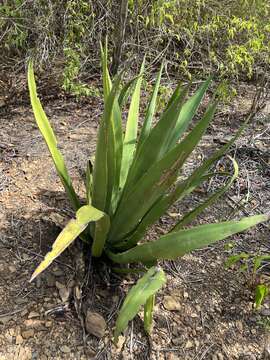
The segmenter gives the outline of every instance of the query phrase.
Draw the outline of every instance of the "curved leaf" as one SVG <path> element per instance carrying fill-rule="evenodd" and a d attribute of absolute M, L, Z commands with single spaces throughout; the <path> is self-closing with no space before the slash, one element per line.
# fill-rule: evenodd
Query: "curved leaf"
<path fill-rule="evenodd" d="M 151 267 L 148 271 L 142 278 L 138 280 L 137 284 L 133 286 L 126 297 L 124 302 L 120 310 L 116 323 L 116 328 L 114 334 L 114 340 L 116 343 L 120 334 L 125 330 L 128 325 L 128 322 L 134 318 L 139 311 L 140 307 L 146 303 L 148 299 L 152 296 L 165 284 L 166 280 L 165 275 L 162 269 L 158 267 Z"/>
<path fill-rule="evenodd" d="M 138 125 L 139 113 L 140 95 L 142 79 L 142 76 L 139 76 L 136 82 L 135 88 L 132 96 L 130 105 L 128 115 L 125 134 L 123 146 L 123 151 L 121 168 L 120 181 L 120 188 L 123 189 L 134 155 L 136 146 Z M 142 75 L 144 70 L 145 59 L 144 58 L 139 75 Z"/>
<path fill-rule="evenodd" d="M 233 163 L 234 171 L 233 175 L 231 177 L 223 187 L 214 193 L 206 200 L 190 212 L 185 215 L 174 227 L 172 231 L 178 231 L 193 220 L 208 207 L 215 203 L 219 197 L 220 197 L 227 191 L 234 181 L 238 176 L 238 165 L 234 158 L 229 157 Z"/>
<path fill-rule="evenodd" d="M 214 224 L 209 224 L 197 226 L 192 228 L 170 233 L 159 238 L 158 240 L 139 245 L 131 249 L 119 254 L 113 254 L 112 252 L 108 252 L 108 256 L 114 261 L 118 263 L 129 263 L 140 262 L 144 263 L 160 259 L 174 259 L 194 250 L 202 248 L 217 241 L 222 240 L 234 234 L 245 230 L 269 219 L 269 215 L 254 215 L 256 216 L 246 217 L 238 221 L 231 221 Z"/>
<path fill-rule="evenodd" d="M 90 205 L 85 205 L 80 208 L 76 213 L 76 219 L 70 220 L 66 226 L 61 232 L 53 244 L 51 251 L 47 253 L 44 259 L 35 271 L 31 277 L 30 282 L 33 280 L 42 272 L 75 240 L 86 228 L 89 222 L 97 222 L 101 220 L 105 217 L 107 217 L 107 215 L 101 211 L 95 208 Z"/>
<path fill-rule="evenodd" d="M 73 187 L 65 165 L 63 157 L 57 146 L 57 140 L 53 130 L 42 107 L 41 103 L 37 95 L 35 79 L 34 74 L 32 61 L 30 61 L 28 67 L 28 84 L 30 95 L 31 103 L 35 118 L 40 131 L 47 145 L 50 152 L 58 174 L 60 178 L 68 196 L 75 210 L 79 209 L 81 205 Z"/>

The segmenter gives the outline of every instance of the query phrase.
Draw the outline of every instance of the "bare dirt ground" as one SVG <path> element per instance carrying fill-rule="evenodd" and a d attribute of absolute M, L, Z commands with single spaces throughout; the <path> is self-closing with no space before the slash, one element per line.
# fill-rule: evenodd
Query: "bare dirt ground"
<path fill-rule="evenodd" d="M 268 331 L 270 324 L 270 304 L 268 299 L 259 311 L 254 311 L 254 293 L 248 272 L 240 272 L 238 268 L 226 269 L 224 264 L 228 256 L 242 252 L 270 252 L 268 223 L 206 249 L 197 251 L 175 262 L 166 262 L 164 266 L 167 276 L 167 287 L 160 291 L 157 297 L 152 338 L 148 340 L 143 331 L 142 314 L 136 317 L 129 327 L 119 346 L 115 347 L 111 341 L 117 311 L 126 292 L 136 279 L 131 276 L 121 277 L 110 272 L 105 263 L 93 264 L 89 272 L 87 297 L 89 309 L 102 315 L 107 323 L 105 335 L 100 339 L 90 335 L 83 336 L 82 327 L 73 303 L 69 301 L 61 289 L 68 289 L 74 279 L 75 267 L 72 252 L 68 250 L 41 276 L 33 283 L 29 283 L 31 274 L 60 231 L 57 220 L 61 216 L 70 218 L 72 213 L 41 136 L 38 131 L 29 107 L 21 106 L 12 108 L 1 114 L 0 147 L 0 359 L 40 360 L 51 359 L 122 359 L 191 360 L 256 359 L 267 358 L 268 338 Z M 207 222 L 270 211 L 269 106 L 260 113 L 231 151 L 241 169 L 239 178 L 215 208 L 204 213 L 198 222 Z M 84 105 L 59 99 L 46 104 L 45 108 L 56 132 L 68 166 L 80 195 L 84 197 L 81 180 L 87 159 L 93 154 L 101 105 L 95 100 Z M 200 146 L 188 164 L 189 169 L 199 163 L 205 155 L 231 137 L 243 120 L 243 116 L 249 105 L 250 96 L 245 91 L 229 106 L 221 108 Z M 203 188 L 186 201 L 173 207 L 151 231 L 150 236 L 154 237 L 164 232 L 181 213 L 221 185 L 214 180 L 207 188 Z M 223 166 L 222 160 L 217 166 Z"/>

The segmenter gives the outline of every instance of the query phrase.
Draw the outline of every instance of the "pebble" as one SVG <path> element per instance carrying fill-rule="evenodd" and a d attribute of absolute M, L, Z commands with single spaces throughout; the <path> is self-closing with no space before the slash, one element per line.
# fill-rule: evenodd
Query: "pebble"
<path fill-rule="evenodd" d="M 192 341 L 188 340 L 185 346 L 185 349 L 189 349 L 193 348 L 194 345 Z"/>
<path fill-rule="evenodd" d="M 71 289 L 64 287 L 62 288 L 60 288 L 59 291 L 59 295 L 62 301 L 63 302 L 67 302 L 69 298 L 71 291 L 70 291 Z"/>
<path fill-rule="evenodd" d="M 34 311 L 31 311 L 28 316 L 28 319 L 36 318 L 40 316 L 40 314 Z"/>
<path fill-rule="evenodd" d="M 188 292 L 184 292 L 183 295 L 183 296 L 186 300 L 189 296 Z"/>
<path fill-rule="evenodd" d="M 43 327 L 44 321 L 39 320 L 35 319 L 27 319 L 29 320 L 25 320 L 24 323 L 25 326 L 31 328 L 39 328 Z"/>
<path fill-rule="evenodd" d="M 179 357 L 176 355 L 172 353 L 168 353 L 166 357 L 166 360 L 179 360 Z"/>
<path fill-rule="evenodd" d="M 117 349 L 121 350 L 124 344 L 126 339 L 125 338 L 125 337 L 120 335 L 118 338 L 118 341 L 116 345 Z"/>
<path fill-rule="evenodd" d="M 22 344 L 24 340 L 23 339 L 23 338 L 20 334 L 16 336 L 16 345 L 18 345 Z"/>
<path fill-rule="evenodd" d="M 70 353 L 71 351 L 71 349 L 66 345 L 64 345 L 60 347 L 61 352 L 66 353 Z"/>
<path fill-rule="evenodd" d="M 5 334 L 5 337 L 8 343 L 11 344 L 12 344 L 13 340 L 13 336 L 9 335 L 10 334 Z"/>
<path fill-rule="evenodd" d="M 97 338 L 101 338 L 104 336 L 106 327 L 106 323 L 103 317 L 99 314 L 95 312 L 88 310 L 86 315 L 85 322 L 86 329 L 88 333 L 93 335 L 97 337 Z"/>
<path fill-rule="evenodd" d="M 22 332 L 22 336 L 24 339 L 28 339 L 34 336 L 34 330 L 32 329 L 27 330 Z"/>
<path fill-rule="evenodd" d="M 176 337 L 178 338 L 173 338 L 172 341 L 173 344 L 177 346 L 182 344 L 182 338 L 180 337 Z"/>
<path fill-rule="evenodd" d="M 9 271 L 12 273 L 16 272 L 16 267 L 14 265 L 10 265 L 9 267 Z"/>
<path fill-rule="evenodd" d="M 239 320 L 237 320 L 235 324 L 236 324 L 237 329 L 241 332 L 243 331 L 243 325 L 241 321 Z"/>
<path fill-rule="evenodd" d="M 171 296 L 165 296 L 163 300 L 163 304 L 166 310 L 173 311 L 177 311 L 181 310 L 181 305 L 177 299 L 175 297 Z"/>

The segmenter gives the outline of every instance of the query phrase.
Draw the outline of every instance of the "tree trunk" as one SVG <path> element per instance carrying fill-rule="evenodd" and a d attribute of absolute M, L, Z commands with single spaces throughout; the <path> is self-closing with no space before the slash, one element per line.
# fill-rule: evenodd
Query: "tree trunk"
<path fill-rule="evenodd" d="M 124 43 L 125 32 L 127 16 L 128 12 L 128 0 L 122 0 L 120 6 L 120 17 L 116 20 L 120 20 L 115 24 L 115 33 L 114 46 L 113 61 L 111 71 L 114 76 L 117 72 L 118 68 L 120 64 L 122 51 Z"/>

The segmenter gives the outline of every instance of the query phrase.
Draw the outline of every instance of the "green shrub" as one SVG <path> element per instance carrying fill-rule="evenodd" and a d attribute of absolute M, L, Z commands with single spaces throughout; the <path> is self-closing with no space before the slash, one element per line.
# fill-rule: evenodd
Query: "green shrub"
<path fill-rule="evenodd" d="M 268 263 L 270 259 L 270 255 L 266 254 L 258 254 L 254 255 L 250 253 L 241 252 L 243 253 L 229 256 L 226 262 L 226 267 L 231 267 L 235 265 L 239 265 L 239 270 L 242 272 L 251 272 L 250 283 L 251 287 L 254 289 L 255 297 L 254 301 L 256 309 L 259 309 L 267 296 L 268 296 L 270 287 L 270 281 L 269 276 L 264 276 L 266 275 L 261 276 L 260 271 L 262 270 L 263 264 Z"/>
<path fill-rule="evenodd" d="M 233 2 L 210 0 L 212 1 L 184 0 L 158 0 L 151 3 L 149 7 L 144 7 L 144 1 L 140 1 L 140 18 L 141 22 L 149 32 L 154 30 L 163 36 L 156 38 L 156 42 L 161 48 L 166 46 L 169 41 L 172 45 L 167 53 L 174 63 L 177 58 L 176 64 L 180 64 L 180 68 L 190 77 L 195 73 L 209 70 L 218 72 L 219 76 L 223 78 L 236 78 L 240 75 L 246 77 L 251 78 L 256 70 L 269 69 L 270 57 L 269 47 L 270 41 L 270 28 L 269 24 L 270 6 L 269 2 L 263 0 L 259 1 L 247 0 Z"/>
<path fill-rule="evenodd" d="M 166 57 L 169 71 L 178 77 L 195 79 L 203 73 L 217 73 L 220 79 L 229 80 L 229 84 L 238 79 L 253 79 L 259 74 L 269 72 L 270 54 L 270 2 L 266 0 L 217 1 L 187 0 L 172 0 L 138 1 L 130 0 L 125 42 L 126 60 L 132 59 L 132 65 L 141 61 L 140 54 L 147 48 L 150 63 L 156 63 Z M 36 54 L 35 58 L 40 65 L 51 65 L 55 59 L 61 58 L 63 79 L 61 86 L 66 90 L 76 95 L 92 93 L 92 89 L 85 86 L 84 77 L 92 67 L 97 67 L 98 41 L 105 33 L 109 35 L 111 42 L 115 42 L 115 28 L 119 21 L 119 9 L 115 2 L 109 1 L 64 0 L 50 1 L 37 0 L 33 2 L 18 0 L 5 0 L 0 6 L 1 49 L 6 56 L 8 62 L 12 59 L 20 62 L 25 56 Z M 230 90 L 226 96 L 232 94 Z"/>
<path fill-rule="evenodd" d="M 210 77 L 201 85 L 194 95 L 187 100 L 188 86 L 177 86 L 156 126 L 152 126 L 162 71 L 161 67 L 147 110 L 139 137 L 137 138 L 141 82 L 144 68 L 143 62 L 139 76 L 120 89 L 121 75 L 117 76 L 112 83 L 107 66 L 107 45 L 102 52 L 103 86 L 105 109 L 99 128 L 94 167 L 88 165 L 86 173 L 86 204 L 81 204 L 76 194 L 61 154 L 57 146 L 57 140 L 37 96 L 32 63 L 29 64 L 28 81 L 32 106 L 38 126 L 46 142 L 58 173 L 76 213 L 76 218 L 71 220 L 58 236 L 51 250 L 33 274 L 31 281 L 49 266 L 54 259 L 59 256 L 78 236 L 91 247 L 92 256 L 99 257 L 104 254 L 115 264 L 124 264 L 142 263 L 146 273 L 131 290 L 123 304 L 116 323 L 115 340 L 125 328 L 129 322 L 137 313 L 141 305 L 145 307 L 145 330 L 149 333 L 151 329 L 154 295 L 165 282 L 165 274 L 157 265 L 158 260 L 175 259 L 193 250 L 203 247 L 248 228 L 268 219 L 266 215 L 251 216 L 238 221 L 207 224 L 194 227 L 186 227 L 206 208 L 212 204 L 227 190 L 238 174 L 238 165 L 232 158 L 233 172 L 223 187 L 190 212 L 184 215 L 171 229 L 167 234 L 154 241 L 146 241 L 144 238 L 148 228 L 160 218 L 176 200 L 181 200 L 197 188 L 200 184 L 216 175 L 210 171 L 213 164 L 222 157 L 240 134 L 244 126 L 238 132 L 229 143 L 225 145 L 206 160 L 184 180 L 178 180 L 179 172 L 205 132 L 214 115 L 217 104 L 216 98 L 211 100 L 205 113 L 189 133 L 185 135 L 186 130 L 197 111 L 203 97 L 211 82 Z M 125 131 L 122 127 L 122 111 L 129 89 L 133 87 Z M 121 271 L 133 271 L 129 267 Z M 227 171 L 220 175 L 228 176 Z"/>

